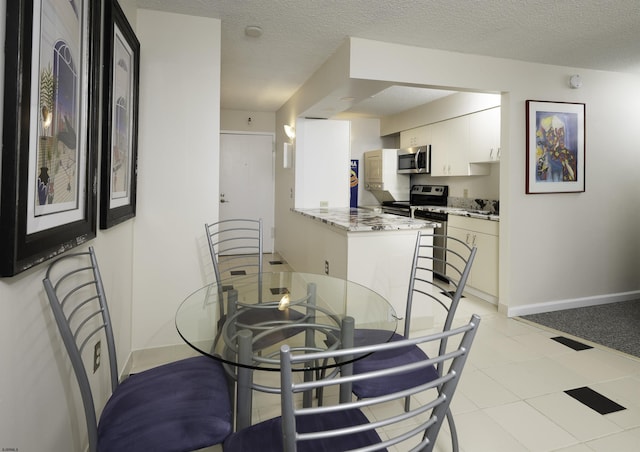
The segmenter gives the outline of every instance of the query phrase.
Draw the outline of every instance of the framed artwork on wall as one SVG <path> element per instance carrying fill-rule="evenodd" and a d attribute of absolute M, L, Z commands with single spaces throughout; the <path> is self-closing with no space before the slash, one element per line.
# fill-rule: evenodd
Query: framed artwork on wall
<path fill-rule="evenodd" d="M 0 276 L 12 276 L 58 254 L 94 238 L 96 233 L 96 182 L 99 57 L 100 3 L 93 0 L 11 0 L 6 4 L 6 29 L 3 122 L 3 141 L 0 182 Z"/>
<path fill-rule="evenodd" d="M 585 103 L 572 103 L 526 100 L 526 194 L 557 193 L 573 193 L 585 191 Z"/>
<path fill-rule="evenodd" d="M 116 0 L 108 0 L 105 7 L 104 36 L 103 117 L 101 173 L 100 228 L 106 229 L 123 222 L 135 216 L 136 208 L 136 184 L 139 69 L 140 47 L 139 41 Z"/>

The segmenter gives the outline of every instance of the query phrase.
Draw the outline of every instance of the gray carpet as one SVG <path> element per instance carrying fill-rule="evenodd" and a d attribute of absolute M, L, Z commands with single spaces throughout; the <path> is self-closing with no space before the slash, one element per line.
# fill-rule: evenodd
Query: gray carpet
<path fill-rule="evenodd" d="M 523 319 L 605 346 L 640 358 L 640 300 L 633 300 L 589 307 L 571 309 L 545 313 L 522 316 Z"/>

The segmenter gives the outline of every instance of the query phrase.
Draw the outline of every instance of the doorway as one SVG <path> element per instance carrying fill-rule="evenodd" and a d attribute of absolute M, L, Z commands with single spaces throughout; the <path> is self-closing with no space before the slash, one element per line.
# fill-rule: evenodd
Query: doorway
<path fill-rule="evenodd" d="M 274 183 L 275 179 L 274 162 L 274 134 L 221 132 L 220 145 L 220 185 L 219 214 L 220 220 L 239 218 L 263 219 L 263 252 L 268 253 L 273 253 L 274 223 Z"/>

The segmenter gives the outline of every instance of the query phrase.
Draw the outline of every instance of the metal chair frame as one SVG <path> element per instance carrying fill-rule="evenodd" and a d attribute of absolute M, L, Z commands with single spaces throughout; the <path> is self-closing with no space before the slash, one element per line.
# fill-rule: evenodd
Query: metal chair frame
<path fill-rule="evenodd" d="M 368 451 L 381 450 L 395 445 L 415 451 L 432 451 L 445 416 L 448 411 L 481 319 L 473 314 L 468 324 L 439 333 L 377 345 L 343 348 L 336 350 L 296 354 L 286 345 L 281 347 L 280 358 L 282 364 L 281 379 L 281 423 L 270 420 L 231 435 L 225 443 L 225 450 L 243 447 L 243 441 L 251 441 L 241 435 L 247 435 L 255 441 L 269 434 L 276 434 L 270 430 L 280 427 L 284 452 L 295 452 L 307 442 L 330 441 L 330 444 L 322 444 L 323 450 L 345 444 L 353 439 L 353 435 L 366 435 L 369 445 L 349 450 Z M 311 361 L 335 360 L 339 362 L 349 362 L 355 357 L 379 351 L 392 351 L 403 347 L 434 344 L 445 339 L 457 345 L 454 349 L 429 359 L 396 367 L 357 374 L 350 374 L 350 364 L 343 365 L 341 376 L 310 381 L 296 382 L 294 369 Z M 339 385 L 340 393 L 349 393 L 353 382 L 379 378 L 401 378 L 405 372 L 426 370 L 435 366 L 444 369 L 438 379 L 397 392 L 367 399 L 343 400 L 339 404 L 327 406 L 300 407 L 299 394 Z M 367 421 L 349 422 L 345 425 L 338 421 L 339 426 L 327 427 L 325 421 L 346 412 L 360 411 L 358 419 L 366 418 L 363 408 L 374 409 L 378 406 L 383 408 Z M 396 401 L 401 404 L 404 398 L 420 395 L 421 404 L 408 412 L 391 410 L 388 404 Z M 305 417 L 321 425 L 305 431 L 298 430 L 305 424 Z M 264 450 L 274 450 L 279 445 L 264 443 Z M 379 435 L 380 429 L 384 429 L 384 437 Z M 354 321 L 347 317 L 344 322 Z M 345 446 L 339 450 L 347 450 Z"/>
<path fill-rule="evenodd" d="M 255 267 L 260 276 L 263 272 L 263 228 L 262 219 L 255 220 L 251 219 L 229 219 L 205 224 L 205 229 L 213 265 L 216 282 L 220 283 L 226 276 L 231 276 L 233 272 Z M 258 260 L 254 263 L 246 262 L 248 256 L 255 256 Z M 220 260 L 220 256 L 224 256 L 224 266 Z M 259 275 L 260 287 L 262 281 Z"/>
<path fill-rule="evenodd" d="M 89 443 L 89 450 L 93 452 L 97 450 L 98 439 L 97 434 L 97 419 L 94 401 L 87 372 L 82 359 L 82 354 L 87 344 L 101 332 L 105 335 L 109 361 L 111 389 L 113 393 L 118 385 L 118 376 L 114 337 L 103 285 L 93 248 L 89 247 L 88 251 L 68 255 L 53 262 L 48 268 L 43 284 L 64 344 L 70 358 L 72 366 L 78 381 L 85 414 Z M 91 265 L 73 269 L 58 277 L 55 286 L 51 279 L 53 271 L 61 260 L 88 255 Z M 66 285 L 72 288 L 59 302 L 57 292 Z M 73 287 L 78 277 L 84 277 L 86 282 L 78 286 Z M 76 301 L 79 293 L 86 289 L 87 297 Z M 69 303 L 75 303 L 70 312 L 65 313 L 65 309 Z M 93 301 L 95 306 L 90 306 Z"/>
<path fill-rule="evenodd" d="M 46 272 L 43 284 L 51 309 L 78 383 L 84 411 L 90 452 L 98 451 L 99 423 L 89 377 L 83 356 L 88 345 L 105 340 L 108 357 L 111 390 L 110 397 L 116 395 L 120 385 L 114 335 L 103 283 L 93 247 L 89 247 L 87 251 L 63 255 L 52 262 Z M 168 372 L 191 369 L 191 360 L 200 358 L 187 358 L 190 363 L 182 367 L 177 363 L 171 363 L 167 366 L 176 366 L 169 370 L 163 366 L 139 373 L 138 378 L 148 371 L 152 378 L 160 378 Z M 229 432 L 232 425 L 229 418 Z M 101 359 L 104 353 L 97 358 Z"/>
<path fill-rule="evenodd" d="M 409 283 L 404 322 L 403 338 L 410 338 L 412 311 L 415 297 L 421 297 L 421 301 L 428 300 L 443 308 L 447 313 L 442 331 L 446 332 L 451 329 L 457 309 L 463 294 L 477 250 L 475 245 L 471 246 L 458 238 L 432 232 L 418 231 L 415 246 Z M 455 424 L 451 411 L 446 411 L 447 418 L 451 433 L 453 451 L 457 452 L 459 448 Z M 447 336 L 441 339 L 439 347 L 439 354 L 443 354 L 447 347 Z M 406 397 L 405 410 L 410 411 L 410 398 Z M 444 274 L 437 272 L 434 268 L 443 266 L 445 270 Z M 446 255 L 444 259 L 435 256 L 440 254 Z M 442 374 L 442 367 L 437 367 L 438 373 Z M 440 249 L 445 253 L 435 253 Z"/>

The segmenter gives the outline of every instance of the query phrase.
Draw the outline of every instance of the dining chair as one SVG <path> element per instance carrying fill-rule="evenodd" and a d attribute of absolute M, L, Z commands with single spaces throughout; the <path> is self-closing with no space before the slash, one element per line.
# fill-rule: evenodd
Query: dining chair
<path fill-rule="evenodd" d="M 447 331 L 451 329 L 476 253 L 476 248 L 454 237 L 422 231 L 418 231 L 417 235 L 409 281 L 408 293 L 405 313 L 403 334 L 394 333 L 391 341 L 401 341 L 410 337 L 413 306 L 419 303 L 427 303 L 444 309 L 446 314 L 442 331 Z M 356 374 L 390 368 L 428 359 L 428 356 L 422 348 L 415 346 L 410 346 L 391 352 L 377 352 L 354 363 L 352 371 Z M 377 397 L 390 392 L 395 392 L 419 383 L 425 383 L 437 376 L 432 373 L 426 372 L 409 372 L 401 378 L 382 378 L 374 381 L 366 380 L 354 383 L 352 392 L 360 399 Z M 355 345 L 370 342 L 372 337 L 380 332 L 372 329 L 356 329 L 354 341 Z M 459 451 L 456 427 L 451 412 L 447 410 L 447 417 L 451 434 L 453 451 Z M 439 354 L 444 353 L 447 347 L 446 335 L 439 344 Z M 405 410 L 409 410 L 410 398 L 406 398 Z M 437 248 L 444 248 L 444 253 L 435 252 Z M 444 273 L 435 269 L 444 268 Z M 438 368 L 438 374 L 442 374 L 442 369 Z M 444 260 L 435 256 L 445 256 Z"/>
<path fill-rule="evenodd" d="M 263 238 L 262 219 L 252 219 L 241 218 L 237 219 L 230 219 L 204 224 L 214 271 L 215 279 L 217 283 L 230 276 L 247 274 L 247 271 L 257 272 L 260 278 L 263 272 Z"/>
<path fill-rule="evenodd" d="M 257 450 L 264 452 L 324 451 L 381 450 L 394 446 L 399 450 L 432 451 L 445 416 L 457 387 L 480 321 L 478 315 L 473 315 L 467 325 L 434 334 L 382 344 L 309 353 L 296 353 L 286 345 L 281 348 L 281 416 L 261 422 L 232 434 L 224 441 L 223 448 L 225 452 Z M 300 394 L 320 388 L 342 387 L 364 382 L 375 382 L 381 379 L 402 379 L 407 372 L 421 372 L 434 375 L 432 379 L 424 383 L 415 381 L 400 390 L 366 399 L 352 399 L 335 405 L 300 407 Z M 429 346 L 445 339 L 456 346 L 434 357 L 385 369 L 353 374 L 347 371 L 353 359 L 375 352 L 394 354 L 408 347 Z M 329 359 L 344 363 L 341 376 L 302 382 L 295 378 L 292 369 L 312 361 L 319 361 Z M 413 409 L 405 413 L 403 400 L 410 396 L 416 398 Z M 442 369 L 439 374 L 435 368 Z"/>
<path fill-rule="evenodd" d="M 101 276 L 93 247 L 89 247 L 87 252 L 74 253 L 58 258 L 48 267 L 43 283 L 55 320 L 78 383 L 84 410 L 90 452 L 125 451 L 191 451 L 221 443 L 232 430 L 232 413 L 227 378 L 221 364 L 213 359 L 203 356 L 184 359 L 131 375 L 119 382 L 114 335 Z M 93 392 L 91 382 L 99 381 L 99 376 L 93 375 L 101 365 L 104 348 L 108 355 L 110 394 L 98 419 L 96 409 L 102 394 Z"/>
<path fill-rule="evenodd" d="M 263 234 L 262 219 L 237 218 L 224 220 L 204 224 L 218 290 L 218 299 L 222 301 L 226 291 L 233 289 L 233 283 L 230 277 L 256 273 L 258 278 L 257 299 L 260 304 L 263 300 Z M 284 321 L 287 314 L 301 321 L 304 316 L 294 311 L 288 314 L 276 309 L 266 309 L 260 310 L 252 305 L 249 309 L 245 309 L 242 314 L 237 320 L 247 328 L 252 329 L 251 325 L 262 325 Z M 219 306 L 218 332 L 221 333 L 228 316 L 224 303 L 220 301 Z M 279 342 L 281 335 L 274 334 L 269 337 L 265 337 L 256 347 L 260 348 L 268 347 L 272 343 Z M 300 330 L 292 329 L 286 330 L 284 334 L 290 336 L 298 334 Z M 262 327 L 257 326 L 254 333 L 260 333 Z M 219 333 L 213 343 L 217 343 L 220 338 Z"/>

